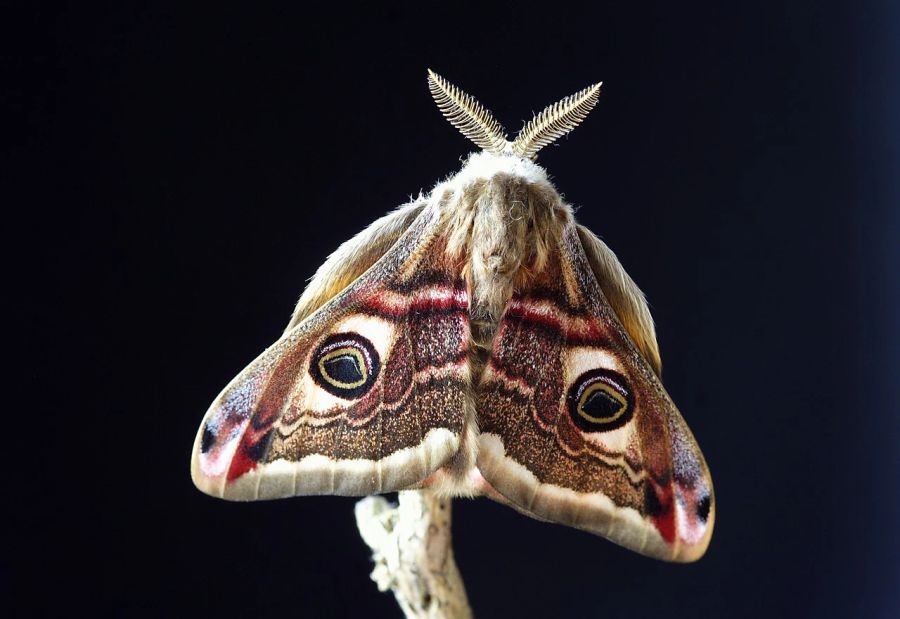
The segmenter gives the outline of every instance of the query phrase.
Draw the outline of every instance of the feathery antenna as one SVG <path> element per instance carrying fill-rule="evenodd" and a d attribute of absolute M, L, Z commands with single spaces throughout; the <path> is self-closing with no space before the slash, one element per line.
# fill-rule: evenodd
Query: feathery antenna
<path fill-rule="evenodd" d="M 478 146 L 489 152 L 496 153 L 501 153 L 508 144 L 505 130 L 489 111 L 482 106 L 476 99 L 457 88 L 429 69 L 428 74 L 429 89 L 442 114 L 464 135 Z"/>
<path fill-rule="evenodd" d="M 596 104 L 599 96 L 601 82 L 595 84 L 556 103 L 547 107 L 524 126 L 512 144 L 512 151 L 519 156 L 534 159 L 538 151 L 569 132 L 579 125 Z"/>

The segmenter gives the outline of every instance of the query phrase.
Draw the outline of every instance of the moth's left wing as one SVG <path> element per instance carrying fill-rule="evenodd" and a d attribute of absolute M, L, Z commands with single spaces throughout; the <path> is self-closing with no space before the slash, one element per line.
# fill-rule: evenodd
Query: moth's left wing
<path fill-rule="evenodd" d="M 318 269 L 301 295 L 286 329 L 287 332 L 295 327 L 362 275 L 394 245 L 426 206 L 426 200 L 420 199 L 401 206 L 373 222 L 365 229 L 339 246 Z"/>
<path fill-rule="evenodd" d="M 517 509 L 539 518 L 591 531 L 640 553 L 665 560 L 693 561 L 705 552 L 713 527 L 714 512 L 712 483 L 704 459 L 691 434 L 648 361 L 631 339 L 602 292 L 574 224 L 567 224 L 559 249 L 523 290 L 515 292 L 501 319 L 478 391 L 477 407 L 480 429 L 478 467 L 485 480 Z"/>
<path fill-rule="evenodd" d="M 195 484 L 206 493 L 228 499 L 251 500 L 309 494 L 365 495 L 391 491 L 419 484 L 457 452 L 464 429 L 470 389 L 467 355 L 469 344 L 468 297 L 460 261 L 447 255 L 440 232 L 441 220 L 437 203 L 423 208 L 399 239 L 364 273 L 303 320 L 290 328 L 226 387 L 208 411 L 196 438 L 191 467 Z"/>

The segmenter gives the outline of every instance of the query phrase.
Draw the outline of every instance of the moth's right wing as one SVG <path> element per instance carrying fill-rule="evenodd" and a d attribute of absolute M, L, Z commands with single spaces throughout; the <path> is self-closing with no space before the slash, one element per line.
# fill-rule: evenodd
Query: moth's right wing
<path fill-rule="evenodd" d="M 231 382 L 213 403 L 198 431 L 192 459 L 192 476 L 197 487 L 211 495 L 240 501 L 310 494 L 366 495 L 397 490 L 421 483 L 459 450 L 470 389 L 467 353 L 469 346 L 468 296 L 460 261 L 445 252 L 439 207 L 435 203 L 425 207 L 386 252 L 353 281 L 335 293 L 344 278 L 337 263 L 329 266 L 329 275 L 298 307 L 298 317 L 324 297 L 331 297 L 305 318 L 300 318 L 273 344 Z M 352 271 L 361 269 L 368 260 L 357 242 L 353 251 L 338 252 Z"/>
<path fill-rule="evenodd" d="M 647 556 L 674 561 L 694 561 L 704 553 L 713 530 L 715 506 L 710 473 L 693 436 L 659 380 L 658 371 L 622 322 L 641 322 L 632 315 L 640 297 L 623 295 L 622 281 L 599 283 L 598 277 L 609 278 L 610 268 L 594 270 L 582 245 L 584 238 L 571 223 L 565 229 L 559 248 L 527 285 L 516 291 L 502 316 L 478 390 L 479 440 L 478 467 L 486 482 L 510 504 L 526 514 L 593 532 Z M 617 294 L 618 314 L 603 290 Z"/>

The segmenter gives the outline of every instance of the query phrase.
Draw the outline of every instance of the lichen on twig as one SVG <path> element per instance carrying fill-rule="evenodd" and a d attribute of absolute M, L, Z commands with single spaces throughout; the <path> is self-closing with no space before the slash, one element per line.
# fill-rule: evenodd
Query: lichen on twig
<path fill-rule="evenodd" d="M 409 490 L 399 492 L 399 504 L 395 505 L 380 497 L 375 496 L 362 499 L 355 506 L 356 522 L 362 538 L 372 551 L 375 564 L 371 576 L 381 591 L 391 589 L 407 618 L 424 619 L 466 619 L 472 617 L 463 582 L 453 555 L 451 532 L 451 500 L 447 498 L 438 499 L 429 490 Z"/>

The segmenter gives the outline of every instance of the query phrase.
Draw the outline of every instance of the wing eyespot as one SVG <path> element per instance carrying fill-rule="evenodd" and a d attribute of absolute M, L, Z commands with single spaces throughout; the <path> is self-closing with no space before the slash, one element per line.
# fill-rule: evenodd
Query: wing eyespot
<path fill-rule="evenodd" d="M 367 339 L 355 333 L 339 333 L 328 337 L 316 350 L 311 359 L 310 374 L 318 386 L 333 395 L 346 399 L 356 399 L 367 393 L 376 380 L 380 370 L 380 358 L 372 343 Z"/>
<path fill-rule="evenodd" d="M 585 432 L 606 432 L 622 427 L 633 417 L 633 397 L 623 376 L 613 371 L 604 369 L 596 369 L 584 373 L 578 377 L 569 390 L 567 401 L 570 416 L 576 425 Z"/>

